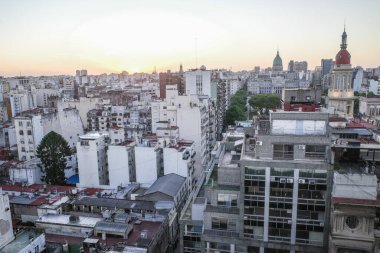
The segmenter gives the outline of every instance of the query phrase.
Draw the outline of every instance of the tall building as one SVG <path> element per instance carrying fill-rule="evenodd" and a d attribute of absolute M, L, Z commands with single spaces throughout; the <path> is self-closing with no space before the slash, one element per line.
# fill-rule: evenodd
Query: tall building
<path fill-rule="evenodd" d="M 181 64 L 179 73 L 173 73 L 169 70 L 165 73 L 159 73 L 160 98 L 165 100 L 166 96 L 166 86 L 169 85 L 176 85 L 178 90 L 178 91 L 181 95 L 185 93 L 184 80 L 182 66 L 182 64 Z"/>
<path fill-rule="evenodd" d="M 322 76 L 329 75 L 327 74 L 331 73 L 331 71 L 333 67 L 334 63 L 332 59 L 322 59 L 321 62 L 322 72 Z"/>
<path fill-rule="evenodd" d="M 245 132 L 226 133 L 221 154 L 214 159 L 218 165 L 206 176 L 206 180 L 193 200 L 181 215 L 181 246 L 184 252 L 248 252 L 252 253 L 307 252 L 327 252 L 329 224 L 329 204 L 331 183 L 331 172 L 329 162 L 330 140 L 328 130 L 328 114 L 317 112 L 291 112 L 277 111 L 258 119 L 254 129 L 247 129 L 251 137 L 247 137 Z"/>
<path fill-rule="evenodd" d="M 104 134 L 98 133 L 89 133 L 84 135 L 80 136 L 76 146 L 78 163 L 79 173 L 79 180 L 81 186 L 92 187 L 96 187 L 100 185 L 109 185 L 109 176 L 107 162 L 107 142 L 108 136 Z"/>
<path fill-rule="evenodd" d="M 337 53 L 336 58 L 335 64 L 331 74 L 331 84 L 328 91 L 328 106 L 332 113 L 340 115 L 340 116 L 352 118 L 353 117 L 354 103 L 354 94 L 352 84 L 352 75 L 353 71 L 351 67 L 351 56 L 347 49 L 347 35 L 345 29 L 342 35 L 342 42 L 340 46 L 341 50 Z"/>
<path fill-rule="evenodd" d="M 182 139 L 194 141 L 194 148 L 196 152 L 196 164 L 197 172 L 200 173 L 201 167 L 209 162 L 210 151 L 215 143 L 215 133 L 214 129 L 215 121 L 215 111 L 213 105 L 208 96 L 188 95 L 182 96 L 178 95 L 177 88 L 173 85 L 167 86 L 165 101 L 155 101 L 151 103 L 152 128 L 152 132 L 157 133 L 158 128 L 179 127 L 179 138 Z"/>
<path fill-rule="evenodd" d="M 207 69 L 203 66 L 199 69 L 185 72 L 186 93 L 190 95 L 206 95 L 210 98 L 216 98 L 216 92 L 214 92 L 212 88 L 211 75 L 212 74 L 210 70 L 205 70 Z"/>

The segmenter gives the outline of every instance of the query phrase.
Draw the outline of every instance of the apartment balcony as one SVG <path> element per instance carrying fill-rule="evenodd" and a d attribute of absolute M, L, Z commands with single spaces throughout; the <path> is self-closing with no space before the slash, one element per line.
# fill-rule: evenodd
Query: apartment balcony
<path fill-rule="evenodd" d="M 237 238 L 239 237 L 239 233 L 232 231 L 217 230 L 209 229 L 204 229 L 204 233 L 202 234 L 206 235 L 218 237 L 222 237 Z"/>
<path fill-rule="evenodd" d="M 206 212 L 221 213 L 234 214 L 238 215 L 239 213 L 239 208 L 235 207 L 231 207 L 217 206 L 207 205 L 205 211 Z"/>

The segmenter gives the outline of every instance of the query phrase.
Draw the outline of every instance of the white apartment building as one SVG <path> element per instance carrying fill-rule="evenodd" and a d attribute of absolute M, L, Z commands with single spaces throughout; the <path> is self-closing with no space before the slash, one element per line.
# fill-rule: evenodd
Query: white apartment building
<path fill-rule="evenodd" d="M 108 147 L 108 155 L 107 157 L 108 161 L 109 181 L 109 185 L 113 187 L 121 186 L 123 187 L 127 186 L 131 182 L 136 182 L 135 152 L 135 142 L 124 142 L 122 143 L 111 143 Z"/>
<path fill-rule="evenodd" d="M 213 122 L 213 118 L 210 118 L 210 101 L 207 96 L 201 97 L 197 95 L 191 95 L 179 96 L 177 88 L 172 85 L 167 85 L 166 96 L 166 100 L 153 102 L 151 106 L 152 110 L 152 132 L 156 134 L 159 127 L 170 127 L 177 126 L 179 129 L 179 138 L 194 141 L 194 148 L 196 152 L 196 166 L 200 171 L 201 165 L 207 165 L 210 152 L 209 147 L 209 143 L 213 135 L 210 130 L 210 126 Z"/>
<path fill-rule="evenodd" d="M 3 193 L 2 189 L 0 187 L 0 229 L 1 233 L 0 240 L 0 249 L 7 245 L 9 243 L 14 239 L 13 229 L 12 222 L 11 213 L 8 195 Z"/>
<path fill-rule="evenodd" d="M 24 90 L 20 90 L 16 91 L 11 91 L 9 95 L 9 104 L 11 115 L 8 116 L 13 117 L 14 117 L 18 114 L 24 111 L 30 110 L 36 106 L 35 102 L 36 100 L 35 95 L 33 95 L 29 92 Z"/>
<path fill-rule="evenodd" d="M 211 98 L 216 98 L 216 92 L 214 95 L 212 91 L 211 76 L 211 71 L 201 67 L 200 69 L 193 70 L 185 72 L 185 76 L 186 94 L 193 95 L 206 95 L 210 97 Z"/>
<path fill-rule="evenodd" d="M 176 143 L 163 148 L 164 170 L 165 175 L 172 173 L 182 176 L 186 179 L 187 183 L 186 184 L 189 189 L 195 185 L 195 170 L 194 166 L 195 162 L 194 158 L 196 154 L 195 149 L 194 151 L 193 141 L 183 141 L 183 140 Z"/>
<path fill-rule="evenodd" d="M 109 185 L 109 179 L 107 163 L 107 146 L 108 134 L 104 133 L 89 133 L 84 135 L 80 136 L 76 146 L 79 172 L 79 178 L 80 186 L 85 187 L 96 187 L 102 185 Z"/>
<path fill-rule="evenodd" d="M 35 158 L 36 154 L 35 152 L 43 137 L 50 132 L 53 131 L 61 135 L 68 143 L 70 147 L 75 147 L 79 135 L 83 134 L 83 126 L 78 113 L 77 109 L 63 109 L 58 106 L 58 111 L 49 113 L 44 113 L 40 110 L 37 110 L 30 113 L 25 113 L 24 116 L 18 116 L 14 118 L 14 122 L 15 128 L 18 152 L 18 156 L 20 160 L 29 160 Z"/>
<path fill-rule="evenodd" d="M 136 143 L 135 152 L 136 176 L 136 182 L 140 183 L 143 187 L 150 187 L 155 181 L 160 176 L 164 175 L 164 171 L 163 154 L 162 148 L 159 147 L 157 137 L 153 135 L 142 138 Z"/>
<path fill-rule="evenodd" d="M 44 135 L 42 120 L 42 114 L 37 114 L 39 115 L 19 116 L 14 118 L 14 122 L 16 135 L 18 154 L 18 158 L 23 161 L 32 159 L 36 157 L 36 150 L 42 139 Z"/>
<path fill-rule="evenodd" d="M 41 179 L 46 174 L 41 171 L 41 161 L 37 158 L 33 158 L 33 159 L 18 163 L 14 165 L 9 168 L 9 178 L 11 182 L 22 183 L 29 185 L 35 184 L 39 184 L 43 183 Z M 72 176 L 76 174 L 76 170 L 77 166 L 76 161 L 76 155 L 66 156 L 66 167 L 64 172 L 66 178 L 70 178 Z"/>
<path fill-rule="evenodd" d="M 102 104 L 103 103 L 101 99 L 97 98 L 92 98 L 80 97 L 79 100 L 71 101 L 67 101 L 66 99 L 63 103 L 64 108 L 74 108 L 78 110 L 79 112 L 80 117 L 83 123 L 85 130 L 88 126 L 87 115 L 88 111 L 93 110 L 91 109 L 96 109 L 98 104 Z"/>
<path fill-rule="evenodd" d="M 53 96 L 60 96 L 60 94 L 58 90 L 53 89 L 41 88 L 42 89 L 37 89 L 35 90 L 36 98 L 36 105 L 42 107 L 47 107 L 48 105 L 48 97 Z"/>

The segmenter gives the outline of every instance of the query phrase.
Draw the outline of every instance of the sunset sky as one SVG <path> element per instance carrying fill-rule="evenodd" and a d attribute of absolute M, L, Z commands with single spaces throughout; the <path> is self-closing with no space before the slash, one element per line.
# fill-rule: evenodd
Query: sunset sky
<path fill-rule="evenodd" d="M 199 66 L 204 65 L 208 68 L 231 68 L 235 71 L 244 69 L 251 70 L 257 65 L 267 67 L 271 65 L 278 46 L 286 69 L 289 60 L 308 60 L 310 70 L 320 64 L 321 58 L 334 58 L 338 51 L 345 20 L 348 37 L 348 49 L 351 53 L 353 66 L 376 67 L 380 65 L 380 0 L 354 0 L 284 1 L 224 0 L 204 1 L 119 0 L 0 0 L 0 76 L 31 75 L 75 74 L 75 69 L 87 69 L 90 74 L 145 71 L 150 73 L 156 65 L 158 71 L 177 70 L 181 62 L 185 69 L 196 67 L 196 57 Z"/>

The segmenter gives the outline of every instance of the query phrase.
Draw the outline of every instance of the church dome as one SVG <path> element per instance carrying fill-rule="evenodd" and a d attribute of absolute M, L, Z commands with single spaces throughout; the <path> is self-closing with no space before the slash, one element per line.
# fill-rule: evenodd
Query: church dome
<path fill-rule="evenodd" d="M 337 65 L 346 64 L 350 64 L 351 55 L 350 54 L 346 49 L 342 49 L 337 53 L 336 58 L 336 63 Z"/>
<path fill-rule="evenodd" d="M 279 55 L 279 51 L 277 51 L 277 54 L 273 61 L 273 67 L 278 67 L 282 66 L 280 67 L 284 66 L 282 64 L 282 60 L 280 56 Z"/>

